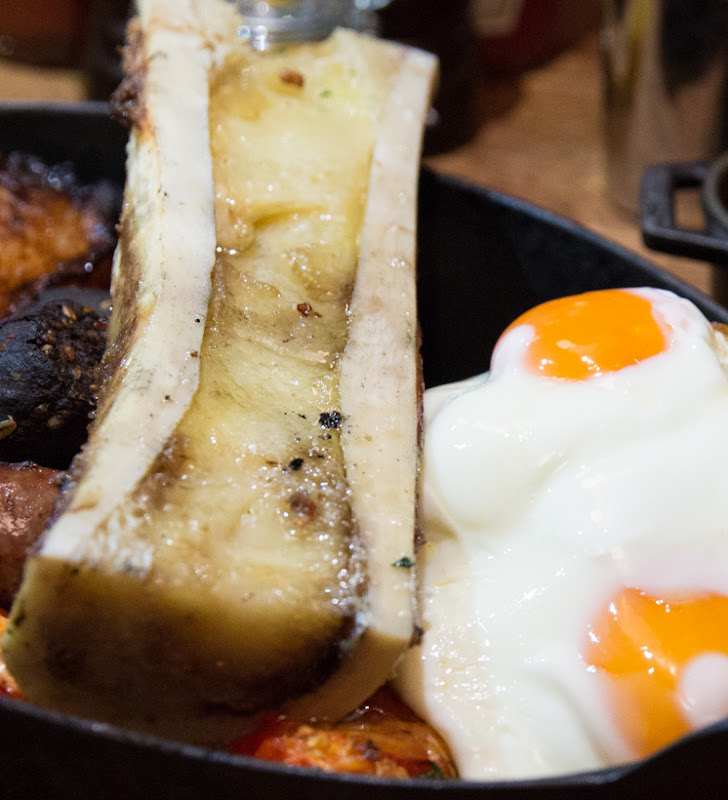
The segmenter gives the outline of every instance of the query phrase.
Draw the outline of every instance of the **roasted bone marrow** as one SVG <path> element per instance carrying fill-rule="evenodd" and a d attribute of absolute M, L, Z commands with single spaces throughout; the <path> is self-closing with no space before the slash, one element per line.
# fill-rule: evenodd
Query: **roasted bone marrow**
<path fill-rule="evenodd" d="M 434 59 L 425 53 L 341 30 L 326 41 L 259 55 L 236 35 L 241 22 L 233 4 L 144 0 L 132 25 L 125 62 L 129 73 L 123 92 L 131 128 L 124 207 L 112 278 L 113 307 L 103 367 L 104 381 L 88 443 L 73 465 L 59 515 L 28 562 L 3 641 L 4 658 L 26 697 L 34 703 L 144 731 L 200 743 L 230 742 L 257 712 L 282 705 L 310 717 L 335 719 L 350 711 L 389 678 L 412 639 L 417 619 L 414 565 L 419 383 L 415 289 L 415 216 L 420 140 L 434 73 Z"/>

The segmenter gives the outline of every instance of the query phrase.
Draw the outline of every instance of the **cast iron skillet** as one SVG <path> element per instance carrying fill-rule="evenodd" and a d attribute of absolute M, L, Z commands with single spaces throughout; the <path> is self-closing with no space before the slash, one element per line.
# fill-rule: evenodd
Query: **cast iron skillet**
<path fill-rule="evenodd" d="M 305 800 L 429 800 L 546 800 L 586 798 L 665 798 L 690 795 L 700 798 L 723 797 L 728 793 L 728 722 L 691 736 L 640 764 L 549 780 L 497 784 L 416 780 L 400 781 L 334 776 L 271 765 L 151 738 L 32 707 L 21 702 L 0 698 L 0 797 L 8 799 L 76 800 L 81 797 L 109 800 L 268 800 L 285 796 Z M 485 370 L 497 334 L 518 314 L 533 305 L 556 296 L 600 288 L 647 285 L 670 289 L 693 300 L 710 319 L 728 322 L 728 312 L 691 287 L 632 254 L 574 224 L 521 201 L 423 170 L 421 177 L 419 241 L 420 303 L 426 383 L 430 386 Z M 83 180 L 106 178 L 123 181 L 125 133 L 107 119 L 105 105 L 90 104 L 74 107 L 13 105 L 0 106 L 0 150 L 26 149 L 51 161 L 72 160 Z"/>
<path fill-rule="evenodd" d="M 706 160 L 654 164 L 647 167 L 642 176 L 640 187 L 639 206 L 643 238 L 646 245 L 652 249 L 685 257 L 711 262 L 713 266 L 711 292 L 719 301 L 728 305 L 728 152 L 712 161 Z M 703 214 L 703 228 L 698 230 L 686 227 L 677 220 L 675 210 L 679 192 L 698 188 Z"/>

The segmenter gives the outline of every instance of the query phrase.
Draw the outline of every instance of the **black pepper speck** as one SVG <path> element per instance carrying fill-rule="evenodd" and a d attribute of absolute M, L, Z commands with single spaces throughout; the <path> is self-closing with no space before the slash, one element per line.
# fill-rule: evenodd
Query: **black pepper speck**
<path fill-rule="evenodd" d="M 342 419 L 342 415 L 338 411 L 324 412 L 319 415 L 319 423 L 323 428 L 330 429 L 336 429 L 340 426 Z"/>

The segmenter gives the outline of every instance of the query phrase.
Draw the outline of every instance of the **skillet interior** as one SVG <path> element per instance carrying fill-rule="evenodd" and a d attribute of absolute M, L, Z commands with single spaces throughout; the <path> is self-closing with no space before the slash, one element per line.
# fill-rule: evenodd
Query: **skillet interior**
<path fill-rule="evenodd" d="M 0 697 L 0 796 L 10 798 L 101 798 L 131 800 L 202 798 L 264 800 L 284 794 L 303 799 L 416 800 L 434 795 L 449 800 L 519 798 L 530 800 L 664 796 L 689 793 L 701 798 L 725 796 L 728 786 L 728 770 L 723 766 L 728 742 L 728 722 L 687 738 L 639 765 L 553 780 L 494 784 L 370 780 L 297 771 L 139 736 L 38 709 Z M 472 186 L 424 169 L 421 175 L 419 242 L 420 305 L 426 385 L 459 379 L 487 369 L 491 350 L 499 333 L 514 317 L 534 304 L 561 295 L 601 288 L 647 285 L 670 289 L 691 299 L 711 319 L 728 323 L 728 312 L 701 293 L 644 260 L 574 224 L 514 198 Z M 24 149 L 53 162 L 71 160 L 82 180 L 105 178 L 123 182 L 125 133 L 107 118 L 106 105 L 42 106 L 18 103 L 0 106 L 0 150 Z"/>

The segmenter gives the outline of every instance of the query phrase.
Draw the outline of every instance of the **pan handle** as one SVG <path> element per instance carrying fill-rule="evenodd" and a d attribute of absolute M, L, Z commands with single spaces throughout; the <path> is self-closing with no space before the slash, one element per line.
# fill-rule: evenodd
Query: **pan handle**
<path fill-rule="evenodd" d="M 659 164 L 646 167 L 641 181 L 639 202 L 642 234 L 645 245 L 655 250 L 672 254 L 720 264 L 728 264 L 728 239 L 711 233 L 683 228 L 676 224 L 674 210 L 677 190 L 701 187 L 705 181 L 713 162 L 701 160 L 691 162 Z"/>

